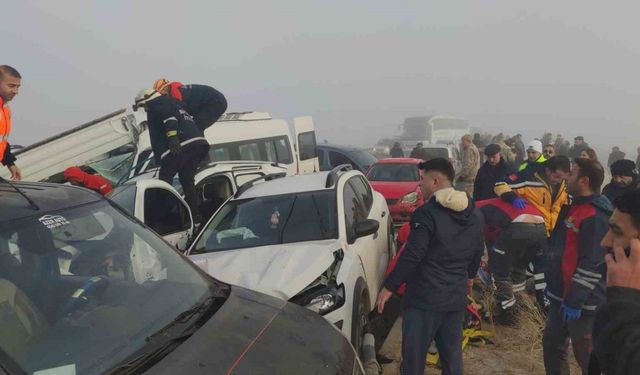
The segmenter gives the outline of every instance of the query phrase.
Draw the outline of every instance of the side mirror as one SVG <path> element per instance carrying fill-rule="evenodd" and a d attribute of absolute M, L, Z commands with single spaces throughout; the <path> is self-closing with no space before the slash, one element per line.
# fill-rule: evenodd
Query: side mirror
<path fill-rule="evenodd" d="M 380 225 L 377 220 L 370 219 L 366 219 L 366 220 L 356 223 L 355 228 L 355 237 L 358 238 L 364 237 L 376 233 L 378 230 Z"/>

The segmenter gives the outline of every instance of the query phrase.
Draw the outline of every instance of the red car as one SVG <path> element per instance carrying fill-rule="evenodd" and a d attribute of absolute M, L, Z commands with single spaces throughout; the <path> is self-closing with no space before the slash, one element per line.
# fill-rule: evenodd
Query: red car
<path fill-rule="evenodd" d="M 366 175 L 373 189 L 381 193 L 385 198 L 390 210 L 394 225 L 401 225 L 409 220 L 411 215 L 415 209 L 423 204 L 423 197 L 419 185 L 420 176 L 419 172 L 418 165 L 423 160 L 411 158 L 388 158 L 377 161 L 369 169 Z"/>

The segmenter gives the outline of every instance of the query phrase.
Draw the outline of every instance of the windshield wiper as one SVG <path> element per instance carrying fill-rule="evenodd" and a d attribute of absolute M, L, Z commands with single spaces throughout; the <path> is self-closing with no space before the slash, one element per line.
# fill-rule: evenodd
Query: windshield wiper
<path fill-rule="evenodd" d="M 195 333 L 200 328 L 203 323 L 200 318 L 207 316 L 214 306 L 219 306 L 215 302 L 224 297 L 216 295 L 209 295 L 191 308 L 181 313 L 168 324 L 160 330 L 145 338 L 149 344 L 137 352 L 140 354 L 107 372 L 108 375 L 120 375 L 136 373 L 149 367 L 158 362 Z M 176 328 L 187 324 L 186 328 L 179 330 Z M 198 318 L 193 322 L 194 317 Z"/>
<path fill-rule="evenodd" d="M 292 201 L 290 210 L 283 224 L 282 230 L 280 231 L 279 236 L 279 243 L 282 244 L 283 242 L 284 231 L 286 230 L 286 227 L 292 215 L 295 206 L 295 202 L 296 202 L 298 196 L 296 195 L 295 194 L 293 201 Z"/>
<path fill-rule="evenodd" d="M 318 216 L 319 221 L 321 226 L 321 230 L 326 237 L 328 230 L 325 226 L 325 224 L 322 216 L 319 209 L 317 202 L 315 198 L 315 194 L 311 194 L 311 197 L 314 204 L 314 207 Z"/>
<path fill-rule="evenodd" d="M 0 177 L 0 182 L 6 183 L 7 184 L 23 197 L 30 205 L 34 210 L 40 210 L 39 206 L 21 190 L 8 180 L 7 180 L 2 177 Z"/>

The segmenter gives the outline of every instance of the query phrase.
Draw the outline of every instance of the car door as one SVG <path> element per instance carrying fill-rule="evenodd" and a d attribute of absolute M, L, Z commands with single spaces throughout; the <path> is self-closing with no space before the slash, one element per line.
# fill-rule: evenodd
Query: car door
<path fill-rule="evenodd" d="M 303 174 L 316 172 L 320 170 L 318 158 L 316 154 L 316 141 L 315 130 L 312 118 L 308 116 L 294 118 L 294 132 L 296 139 L 296 159 L 298 166 L 297 170 L 298 174 Z"/>
<path fill-rule="evenodd" d="M 194 228 L 191 212 L 187 204 L 174 188 L 164 182 L 156 180 L 143 180 L 137 182 L 136 203 L 135 216 L 144 222 L 148 226 L 161 236 L 168 242 L 180 250 L 185 250 Z"/>
<path fill-rule="evenodd" d="M 355 227 L 357 223 L 369 218 L 370 213 L 360 196 L 356 191 L 352 182 L 355 177 L 351 177 L 343 186 L 342 202 L 344 211 L 345 225 L 345 231 L 348 251 L 353 251 L 361 259 L 370 293 L 375 296 L 378 290 L 380 283 L 378 275 L 379 272 L 377 263 L 374 259 L 378 257 L 378 252 L 376 244 L 378 233 L 362 237 L 355 239 Z"/>
<path fill-rule="evenodd" d="M 370 236 L 373 241 L 372 247 L 364 249 L 362 256 L 363 262 L 367 262 L 371 263 L 371 268 L 375 270 L 375 279 L 379 284 L 382 283 L 385 271 L 388 264 L 389 257 L 387 231 L 388 213 L 379 200 L 374 203 L 374 193 L 369 184 L 362 175 L 357 175 L 348 180 L 368 214 L 366 218 L 378 221 L 380 225 L 378 232 Z"/>

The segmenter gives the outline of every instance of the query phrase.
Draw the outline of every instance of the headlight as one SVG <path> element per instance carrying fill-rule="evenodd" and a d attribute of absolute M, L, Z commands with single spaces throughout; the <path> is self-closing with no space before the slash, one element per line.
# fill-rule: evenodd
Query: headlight
<path fill-rule="evenodd" d="M 413 192 L 407 194 L 402 197 L 401 203 L 410 203 L 412 204 L 417 202 L 418 198 L 418 194 L 417 192 Z"/>
<path fill-rule="evenodd" d="M 344 304 L 345 298 L 343 285 L 337 286 L 334 284 L 329 286 L 324 290 L 318 292 L 321 294 L 316 294 L 315 296 L 310 298 L 308 304 L 304 305 L 303 306 L 312 311 L 319 313 L 320 315 L 324 315 L 339 308 Z"/>

